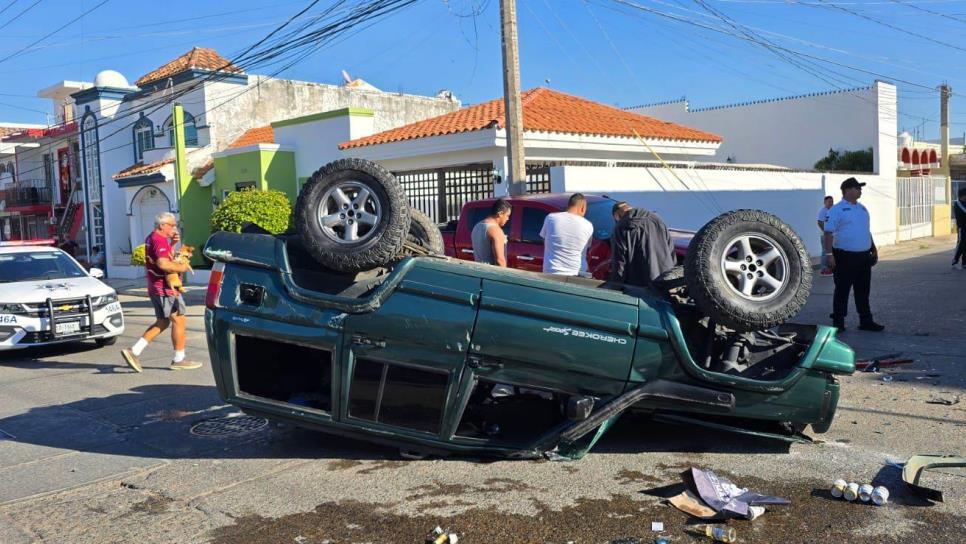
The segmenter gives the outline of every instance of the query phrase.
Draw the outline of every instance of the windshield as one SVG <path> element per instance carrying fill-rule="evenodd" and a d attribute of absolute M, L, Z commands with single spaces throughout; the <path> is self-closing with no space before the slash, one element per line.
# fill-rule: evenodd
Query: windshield
<path fill-rule="evenodd" d="M 14 253 L 0 255 L 0 283 L 71 278 L 87 276 L 85 272 L 75 262 L 62 252 L 42 251 L 44 252 Z"/>
<path fill-rule="evenodd" d="M 587 210 L 585 216 L 592 224 L 594 228 L 594 238 L 600 240 L 609 240 L 615 224 L 612 215 L 612 208 L 615 201 L 607 199 L 588 203 Z"/>

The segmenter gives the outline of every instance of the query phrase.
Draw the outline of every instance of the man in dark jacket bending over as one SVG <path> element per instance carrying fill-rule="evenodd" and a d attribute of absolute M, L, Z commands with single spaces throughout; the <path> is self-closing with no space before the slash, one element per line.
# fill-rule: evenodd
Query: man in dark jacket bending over
<path fill-rule="evenodd" d="M 611 280 L 625 284 L 649 287 L 656 278 L 676 265 L 674 247 L 666 225 L 657 214 L 643 209 L 633 208 L 626 202 L 618 202 L 611 208 L 616 225 L 611 238 L 612 259 L 611 268 Z"/>

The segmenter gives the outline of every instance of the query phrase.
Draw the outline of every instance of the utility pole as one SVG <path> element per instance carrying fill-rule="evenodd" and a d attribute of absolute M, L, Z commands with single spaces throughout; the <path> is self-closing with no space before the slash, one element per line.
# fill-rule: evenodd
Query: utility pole
<path fill-rule="evenodd" d="M 526 194 L 526 177 L 523 135 L 523 118 L 520 94 L 520 79 L 517 22 L 515 0 L 501 0 L 500 4 L 502 28 L 502 44 L 503 52 L 505 125 L 508 166 L 507 176 L 509 195 L 514 196 Z"/>
<path fill-rule="evenodd" d="M 940 95 L 941 103 L 940 120 L 941 124 L 940 129 L 941 159 L 941 171 L 948 177 L 950 173 L 950 167 L 949 163 L 950 157 L 949 108 L 949 101 L 953 91 L 949 85 L 944 83 L 940 87 Z"/>

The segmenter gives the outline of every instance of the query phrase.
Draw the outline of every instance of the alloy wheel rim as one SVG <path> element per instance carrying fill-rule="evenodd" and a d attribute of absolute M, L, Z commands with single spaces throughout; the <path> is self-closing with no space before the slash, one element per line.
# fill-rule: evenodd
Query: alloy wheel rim
<path fill-rule="evenodd" d="M 353 245 L 365 241 L 375 235 L 376 229 L 382 218 L 381 206 L 372 188 L 363 182 L 350 180 L 341 182 L 330 188 L 324 193 L 317 210 L 317 221 L 324 235 L 339 245 Z"/>
<path fill-rule="evenodd" d="M 762 302 L 775 298 L 784 290 L 789 281 L 789 261 L 786 254 L 775 240 L 762 234 L 744 234 L 734 238 L 726 244 L 725 249 L 720 260 L 720 268 L 730 290 L 745 299 L 757 302 Z"/>

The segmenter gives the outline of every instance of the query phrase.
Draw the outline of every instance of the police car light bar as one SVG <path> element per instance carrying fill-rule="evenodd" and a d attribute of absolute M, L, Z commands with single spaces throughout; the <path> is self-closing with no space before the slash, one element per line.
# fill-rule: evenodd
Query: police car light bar
<path fill-rule="evenodd" d="M 22 240 L 4 241 L 0 241 L 0 247 L 29 246 L 52 246 L 56 244 L 55 239 L 37 239 L 35 240 Z"/>

